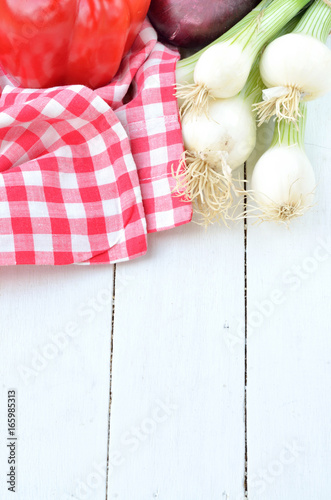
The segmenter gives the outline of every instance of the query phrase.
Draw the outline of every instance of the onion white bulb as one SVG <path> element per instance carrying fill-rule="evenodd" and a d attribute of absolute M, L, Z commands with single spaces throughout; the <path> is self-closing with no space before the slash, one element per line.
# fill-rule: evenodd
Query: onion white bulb
<path fill-rule="evenodd" d="M 239 96 L 229 99 L 218 99 L 210 101 L 208 116 L 204 114 L 196 117 L 188 115 L 184 116 L 182 123 L 182 127 L 184 143 L 186 150 L 200 152 L 216 152 L 221 151 L 227 153 L 227 163 L 232 170 L 237 168 L 245 162 L 254 149 L 256 142 L 256 121 L 249 102 L 244 100 Z"/>
<path fill-rule="evenodd" d="M 286 87 L 295 86 L 301 91 L 303 100 L 313 100 L 331 90 L 331 51 L 327 46 L 312 36 L 298 33 L 290 33 L 276 39 L 267 46 L 261 58 L 260 65 L 260 70 L 262 79 L 267 87 L 278 87 L 282 86 Z"/>
<path fill-rule="evenodd" d="M 297 145 L 287 146 L 281 145 L 270 148 L 259 160 L 254 169 L 251 183 L 254 194 L 253 196 L 262 212 L 261 219 L 287 223 L 292 219 L 302 215 L 312 206 L 314 199 L 314 193 L 316 186 L 316 181 L 314 171 L 310 162 L 304 150 Z"/>
<path fill-rule="evenodd" d="M 208 88 L 210 96 L 218 98 L 229 98 L 235 96 L 241 91 L 245 84 L 249 75 L 254 59 L 250 56 L 248 52 L 243 49 L 241 45 L 237 43 L 224 42 L 213 45 L 204 52 L 199 59 L 195 67 L 194 74 L 194 80 L 196 85 L 205 86 Z"/>

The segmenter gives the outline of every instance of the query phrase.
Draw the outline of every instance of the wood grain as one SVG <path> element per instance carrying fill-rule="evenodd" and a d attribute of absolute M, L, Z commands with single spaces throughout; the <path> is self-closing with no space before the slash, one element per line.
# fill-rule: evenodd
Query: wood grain
<path fill-rule="evenodd" d="M 326 500 L 330 499 L 331 477 L 330 413 L 331 409 L 331 338 L 330 334 L 331 270 L 331 212 L 330 208 L 331 160 L 330 134 L 331 130 L 331 97 L 325 97 L 309 104 L 306 149 L 317 175 L 316 206 L 302 219 L 294 222 L 290 230 L 272 224 L 250 225 L 248 231 L 248 384 L 247 396 L 248 408 L 248 491 L 250 500 L 309 500 L 313 499 Z"/>
<path fill-rule="evenodd" d="M 86 267 L 54 268 L 1 268 L 0 275 L 1 322 L 0 327 L 1 348 L 0 353 L 1 406 L 0 419 L 0 498 L 4 500 L 15 497 L 20 500 L 58 500 L 105 499 L 106 481 L 110 346 L 112 279 L 112 267 L 90 268 Z M 15 388 L 17 392 L 17 495 L 7 491 L 6 479 L 8 451 L 6 447 L 7 429 L 7 389 Z"/>
<path fill-rule="evenodd" d="M 216 226 L 207 231 L 194 224 L 176 230 L 151 236 L 149 252 L 144 259 L 117 267 L 117 278 L 124 273 L 131 277 L 131 281 L 120 296 L 116 296 L 114 336 L 113 399 L 111 414 L 111 433 L 109 486 L 108 499 L 135 500 L 161 499 L 210 500 L 243 499 L 244 488 L 244 343 L 239 331 L 244 322 L 244 245 L 242 224 L 231 231 Z"/>

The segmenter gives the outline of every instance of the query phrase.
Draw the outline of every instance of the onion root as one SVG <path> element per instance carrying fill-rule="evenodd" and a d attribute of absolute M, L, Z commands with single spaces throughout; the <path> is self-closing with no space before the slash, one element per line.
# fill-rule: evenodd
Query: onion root
<path fill-rule="evenodd" d="M 211 223 L 221 220 L 226 223 L 226 219 L 230 219 L 228 212 L 233 202 L 233 195 L 240 195 L 243 191 L 235 186 L 235 181 L 232 177 L 232 171 L 227 162 L 227 153 L 222 151 L 216 152 L 200 152 L 186 151 L 182 156 L 178 167 L 176 171 L 173 170 L 173 175 L 177 182 L 174 192 L 175 191 L 187 201 L 192 202 L 195 210 L 202 218 L 203 223 L 206 227 Z"/>
<path fill-rule="evenodd" d="M 206 84 L 198 84 L 192 83 L 194 84 L 176 84 L 176 98 L 183 101 L 180 107 L 180 113 L 181 117 L 187 114 L 187 115 L 192 114 L 196 116 L 200 116 L 204 113 L 208 114 L 208 107 L 209 99 L 213 98 Z"/>
<path fill-rule="evenodd" d="M 302 91 L 296 86 L 287 86 L 288 92 L 280 96 L 274 96 L 268 99 L 253 105 L 254 111 L 257 111 L 258 117 L 258 125 L 261 126 L 264 122 L 268 122 L 273 115 L 279 120 L 284 120 L 288 123 L 292 122 L 296 124 L 301 116 L 300 107 L 299 107 L 302 96 Z"/>
<path fill-rule="evenodd" d="M 247 191 L 246 194 L 248 200 L 253 202 L 254 206 L 252 206 L 249 202 L 246 210 L 250 205 L 254 213 L 258 208 L 258 213 L 251 216 L 256 217 L 261 222 L 274 222 L 288 226 L 290 222 L 294 219 L 302 216 L 313 206 L 310 200 L 315 192 L 307 194 L 301 194 L 300 197 L 295 200 L 291 200 L 291 188 L 289 191 L 288 202 L 278 203 L 268 197 L 264 194 L 259 195 L 252 191 Z M 247 218 L 250 218 L 249 214 Z"/>

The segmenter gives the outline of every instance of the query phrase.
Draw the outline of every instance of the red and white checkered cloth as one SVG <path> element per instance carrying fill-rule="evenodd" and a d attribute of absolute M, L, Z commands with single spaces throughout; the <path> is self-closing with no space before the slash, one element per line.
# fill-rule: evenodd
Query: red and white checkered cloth
<path fill-rule="evenodd" d="M 112 263 L 134 258 L 144 254 L 147 249 L 146 233 L 167 229 L 189 222 L 192 216 L 192 206 L 172 193 L 174 185 L 170 167 L 177 163 L 183 151 L 182 137 L 176 100 L 173 91 L 178 53 L 157 42 L 156 33 L 146 20 L 131 50 L 122 62 L 119 72 L 110 84 L 94 91 L 78 85 L 38 90 L 20 88 L 16 82 L 0 68 L 0 223 L 0 265 L 33 264 Z"/>

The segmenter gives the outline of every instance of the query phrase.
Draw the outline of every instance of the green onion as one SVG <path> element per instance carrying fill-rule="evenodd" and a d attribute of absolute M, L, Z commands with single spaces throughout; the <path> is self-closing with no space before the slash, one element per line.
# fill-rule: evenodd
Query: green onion
<path fill-rule="evenodd" d="M 257 202 L 260 212 L 259 216 L 261 220 L 278 222 L 288 224 L 291 220 L 304 214 L 313 204 L 316 182 L 313 169 L 304 149 L 304 138 L 306 122 L 306 103 L 300 103 L 300 116 L 297 123 L 282 121 L 276 126 L 271 146 L 266 153 L 264 153 L 255 166 L 252 177 L 252 190 L 248 195 Z"/>
<path fill-rule="evenodd" d="M 177 65 L 177 96 L 183 100 L 182 113 L 190 111 L 197 115 L 206 110 L 210 97 L 219 98 L 228 98 L 237 95 L 242 89 L 246 82 L 254 61 L 263 47 L 302 9 L 308 4 L 310 0 L 264 0 L 234 27 L 209 46 L 186 60 L 180 61 Z"/>
<path fill-rule="evenodd" d="M 205 225 L 219 219 L 226 219 L 228 211 L 232 204 L 234 195 L 238 194 L 237 182 L 233 180 L 232 172 L 244 163 L 254 150 L 256 143 L 256 117 L 251 105 L 261 99 L 263 83 L 260 77 L 258 60 L 256 60 L 245 86 L 237 96 L 226 99 L 214 99 L 210 102 L 208 115 L 202 114 L 195 116 L 187 113 L 182 120 L 182 130 L 186 152 L 174 175 L 177 181 L 177 190 L 179 194 L 185 195 L 186 199 L 193 202 L 196 212 L 200 214 Z"/>
<path fill-rule="evenodd" d="M 297 122 L 300 117 L 300 102 L 314 100 L 331 90 L 331 52 L 325 44 L 331 29 L 331 7 L 322 0 L 316 0 L 307 10 L 292 33 L 279 37 L 268 45 L 261 58 L 260 66 L 261 76 L 267 88 L 263 94 L 263 101 L 256 106 L 258 112 L 260 124 L 275 116 L 280 120 Z"/>

